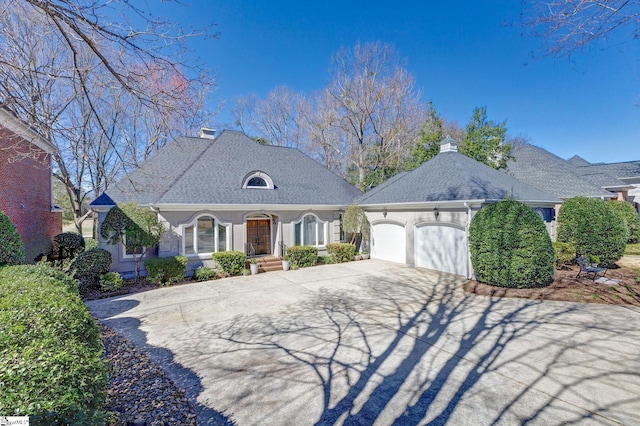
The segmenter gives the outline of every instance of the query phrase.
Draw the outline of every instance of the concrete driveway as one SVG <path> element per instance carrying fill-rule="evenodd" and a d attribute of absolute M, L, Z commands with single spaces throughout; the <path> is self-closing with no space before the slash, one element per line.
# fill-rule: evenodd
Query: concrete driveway
<path fill-rule="evenodd" d="M 473 425 L 506 424 L 640 424 L 640 309 L 627 307 L 508 299 L 492 299 L 463 293 L 461 278 L 386 262 L 371 260 L 184 285 L 88 303 L 93 314 L 148 352 L 199 407 L 199 424 L 234 422 L 239 425 L 430 424 Z"/>

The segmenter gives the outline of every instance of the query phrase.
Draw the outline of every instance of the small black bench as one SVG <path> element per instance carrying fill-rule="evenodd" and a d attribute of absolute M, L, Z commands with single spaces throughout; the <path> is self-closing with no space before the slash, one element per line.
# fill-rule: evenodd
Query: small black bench
<path fill-rule="evenodd" d="M 604 277 L 607 271 L 607 268 L 598 267 L 597 265 L 588 262 L 583 255 L 582 255 L 577 258 L 577 261 L 580 269 L 576 277 L 577 279 L 581 273 L 585 273 L 587 276 L 594 275 L 591 277 L 594 281 L 598 275 L 602 274 L 599 276 Z"/>

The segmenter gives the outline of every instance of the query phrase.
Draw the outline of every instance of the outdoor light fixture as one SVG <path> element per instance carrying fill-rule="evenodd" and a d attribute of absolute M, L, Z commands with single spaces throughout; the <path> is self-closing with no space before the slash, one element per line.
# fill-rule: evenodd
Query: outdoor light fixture
<path fill-rule="evenodd" d="M 387 210 L 385 207 L 382 212 L 383 213 L 383 217 L 386 218 L 387 216 Z"/>
<path fill-rule="evenodd" d="M 434 215 L 436 220 L 438 220 L 439 215 L 440 213 L 437 207 L 436 206 L 433 210 Z"/>

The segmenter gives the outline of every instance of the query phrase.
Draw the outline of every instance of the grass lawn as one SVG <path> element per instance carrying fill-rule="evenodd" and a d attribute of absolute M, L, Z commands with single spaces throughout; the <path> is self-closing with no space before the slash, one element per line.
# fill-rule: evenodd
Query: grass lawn
<path fill-rule="evenodd" d="M 624 255 L 640 255 L 640 243 L 635 243 L 637 244 L 628 244 L 626 247 Z"/>

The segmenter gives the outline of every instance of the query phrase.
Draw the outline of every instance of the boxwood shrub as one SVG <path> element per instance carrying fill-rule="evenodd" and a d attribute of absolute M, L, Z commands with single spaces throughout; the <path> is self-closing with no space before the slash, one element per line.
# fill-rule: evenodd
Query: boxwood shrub
<path fill-rule="evenodd" d="M 640 219 L 635 208 L 631 203 L 624 201 L 612 200 L 607 203 L 619 214 L 626 224 L 627 230 L 627 244 L 633 244 L 638 242 L 640 238 Z"/>
<path fill-rule="evenodd" d="M 75 280 L 44 264 L 5 267 L 0 270 L 0 390 L 0 414 L 11 416 L 29 416 L 31 425 L 71 424 L 94 425 L 104 424 L 103 412 L 109 371 L 101 357 L 103 351 L 98 326 L 74 289 L 76 285 Z"/>
<path fill-rule="evenodd" d="M 163 257 L 149 258 L 144 260 L 144 264 L 149 281 L 157 285 L 170 285 L 185 278 L 188 259 L 183 256 L 172 256 L 170 257 Z"/>
<path fill-rule="evenodd" d="M 290 260 L 291 265 L 298 267 L 305 267 L 312 266 L 316 265 L 318 258 L 318 248 L 311 246 L 293 246 L 287 248 L 287 254 Z"/>
<path fill-rule="evenodd" d="M 353 261 L 355 254 L 356 248 L 354 244 L 346 243 L 331 243 L 326 246 L 328 252 L 333 258 L 337 263 L 342 263 L 346 262 Z"/>
<path fill-rule="evenodd" d="M 575 197 L 563 201 L 558 217 L 558 228 L 557 241 L 574 244 L 578 255 L 589 254 L 597 256 L 603 264 L 610 265 L 622 257 L 627 243 L 627 229 L 624 221 L 609 203 L 599 199 L 582 197 Z"/>
<path fill-rule="evenodd" d="M 5 265 L 16 265 L 24 263 L 25 257 L 24 247 L 21 238 L 14 225 L 9 218 L 4 212 L 0 211 L 0 266 Z"/>
<path fill-rule="evenodd" d="M 54 254 L 58 254 L 60 256 L 60 260 L 73 258 L 85 250 L 85 241 L 82 235 L 71 232 L 64 232 L 54 236 L 53 241 L 53 246 Z"/>
<path fill-rule="evenodd" d="M 200 267 L 196 268 L 193 274 L 193 279 L 194 279 L 198 281 L 206 281 L 216 279 L 217 275 L 216 271 L 205 266 L 198 266 Z"/>
<path fill-rule="evenodd" d="M 556 269 L 560 269 L 567 265 L 574 263 L 576 259 L 576 249 L 574 245 L 570 243 L 554 242 L 553 245 L 554 249 Z"/>
<path fill-rule="evenodd" d="M 79 254 L 70 266 L 69 270 L 74 272 L 74 277 L 80 281 L 80 293 L 83 294 L 92 289 L 98 289 L 99 287 L 101 276 L 110 270 L 112 259 L 111 253 L 105 249 L 95 248 L 83 252 Z"/>
<path fill-rule="evenodd" d="M 227 251 L 221 252 L 213 253 L 213 259 L 216 263 L 217 266 L 220 271 L 231 276 L 237 276 L 242 275 L 245 268 L 245 256 L 243 252 L 239 251 Z"/>
<path fill-rule="evenodd" d="M 543 221 L 532 209 L 520 202 L 513 200 L 506 200 L 482 208 L 472 219 L 469 231 L 469 241 L 472 264 L 478 281 L 489 284 L 502 287 L 527 288 L 548 286 L 554 279 L 554 250 Z"/>

